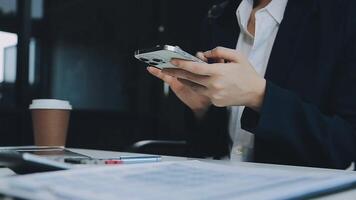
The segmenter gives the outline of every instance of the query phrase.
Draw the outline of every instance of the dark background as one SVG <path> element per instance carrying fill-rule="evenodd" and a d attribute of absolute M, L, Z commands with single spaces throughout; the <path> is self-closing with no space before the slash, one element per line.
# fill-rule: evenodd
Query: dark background
<path fill-rule="evenodd" d="M 0 84 L 0 146 L 17 145 L 28 145 L 33 143 L 31 121 L 28 105 L 35 98 L 55 98 L 69 100 L 74 107 L 69 130 L 68 146 L 73 147 L 115 150 L 124 150 L 136 141 L 147 139 L 169 139 L 178 140 L 185 139 L 186 135 L 174 121 L 174 117 L 182 114 L 183 106 L 178 100 L 164 95 L 162 82 L 146 73 L 145 65 L 135 60 L 133 56 L 135 50 L 161 44 L 169 44 L 178 45 L 192 54 L 199 49 L 196 42 L 199 35 L 200 24 L 213 4 L 212 0 L 51 0 L 0 0 L 0 30 L 18 34 L 17 56 L 16 80 L 13 84 L 5 81 Z M 14 11 L 6 11 L 2 8 L 14 3 L 16 4 Z M 31 69 L 29 62 L 31 53 L 36 60 Z M 34 80 L 29 81 L 29 73 L 34 74 Z M 35 47 L 30 48 L 30 42 L 35 43 Z"/>

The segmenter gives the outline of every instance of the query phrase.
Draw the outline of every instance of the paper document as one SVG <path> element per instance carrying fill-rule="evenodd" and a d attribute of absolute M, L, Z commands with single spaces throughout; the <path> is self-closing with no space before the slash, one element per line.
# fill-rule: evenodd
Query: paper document
<path fill-rule="evenodd" d="M 202 199 L 206 200 L 227 199 L 261 199 L 265 200 L 272 199 L 289 199 L 307 197 L 311 194 L 317 194 L 356 183 L 356 176 L 352 173 L 313 173 L 288 170 L 272 169 L 257 167 L 233 166 L 226 166 L 197 161 L 184 161 L 182 162 L 168 162 L 132 165 L 127 165 L 89 168 L 12 177 L 0 179 L 0 192 L 12 196 L 28 199 L 44 200 L 51 199 L 85 199 L 89 200 L 144 199 L 150 200 L 165 199 L 173 200 L 178 199 Z"/>

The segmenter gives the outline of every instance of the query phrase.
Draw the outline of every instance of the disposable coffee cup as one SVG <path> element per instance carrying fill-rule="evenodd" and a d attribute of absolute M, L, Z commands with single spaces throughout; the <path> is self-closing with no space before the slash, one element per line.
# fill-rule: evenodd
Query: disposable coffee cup
<path fill-rule="evenodd" d="M 36 146 L 65 146 L 66 142 L 68 126 L 69 126 L 70 112 L 72 109 L 72 107 L 68 101 L 59 100 L 53 99 L 37 99 L 32 101 L 32 104 L 28 107 L 31 111 L 33 126 L 34 137 L 34 141 Z"/>

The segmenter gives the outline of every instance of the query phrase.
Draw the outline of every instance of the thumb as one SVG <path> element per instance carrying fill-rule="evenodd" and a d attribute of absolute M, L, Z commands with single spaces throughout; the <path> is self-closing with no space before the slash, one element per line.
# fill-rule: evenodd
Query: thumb
<path fill-rule="evenodd" d="M 247 59 L 246 58 L 236 50 L 223 47 L 217 47 L 214 49 L 210 50 L 203 53 L 206 58 L 211 59 L 224 59 L 225 61 L 239 63 L 240 63 Z"/>
<path fill-rule="evenodd" d="M 205 57 L 203 52 L 197 52 L 196 55 L 196 57 L 200 59 L 205 62 L 208 62 L 208 59 Z"/>

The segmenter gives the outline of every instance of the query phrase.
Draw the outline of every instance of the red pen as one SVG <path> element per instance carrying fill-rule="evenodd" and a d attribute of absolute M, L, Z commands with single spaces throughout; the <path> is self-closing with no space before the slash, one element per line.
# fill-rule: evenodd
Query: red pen
<path fill-rule="evenodd" d="M 124 162 L 121 160 L 106 160 L 105 159 L 104 164 L 109 165 L 121 164 Z"/>

